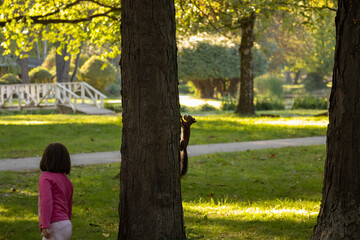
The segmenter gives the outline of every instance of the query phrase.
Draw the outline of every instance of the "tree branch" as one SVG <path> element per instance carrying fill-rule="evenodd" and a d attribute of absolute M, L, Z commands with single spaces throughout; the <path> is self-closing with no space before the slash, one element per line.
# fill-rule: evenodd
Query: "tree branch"
<path fill-rule="evenodd" d="M 6 24 L 11 22 L 15 20 L 17 22 L 23 19 L 26 20 L 27 18 L 32 20 L 35 24 L 41 24 L 45 25 L 49 24 L 70 23 L 77 23 L 89 21 L 95 18 L 99 17 L 103 17 L 105 16 L 117 21 L 119 21 L 119 19 L 109 15 L 107 14 L 114 12 L 119 12 L 121 11 L 121 7 L 112 6 L 101 3 L 95 0 L 77 0 L 75 1 L 57 9 L 54 11 L 41 15 L 31 16 L 23 15 L 5 20 L 6 21 L 0 21 L 0 27 L 2 27 L 6 26 Z M 50 17 L 55 15 L 62 11 L 63 11 L 77 5 L 81 3 L 82 2 L 91 2 L 105 8 L 109 8 L 109 10 L 103 13 L 102 13 L 91 15 L 87 17 L 72 20 L 56 18 L 52 19 L 48 17 Z M 44 19 L 44 18 L 48 18 L 48 19 Z"/>

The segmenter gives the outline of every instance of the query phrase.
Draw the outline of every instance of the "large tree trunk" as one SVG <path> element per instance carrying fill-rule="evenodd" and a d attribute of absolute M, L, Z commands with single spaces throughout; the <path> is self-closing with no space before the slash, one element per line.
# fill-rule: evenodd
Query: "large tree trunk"
<path fill-rule="evenodd" d="M 57 52 L 56 55 L 56 76 L 57 82 L 69 82 L 70 61 L 70 60 L 70 56 L 67 51 L 67 46 L 66 44 L 62 50 L 62 54 L 60 56 Z M 65 60 L 65 57 L 68 56 L 69 58 L 66 62 Z M 61 46 L 59 42 L 57 47 Z"/>
<path fill-rule="evenodd" d="M 121 0 L 122 20 L 121 31 L 122 41 L 121 72 L 122 80 L 123 130 L 121 151 L 122 159 L 120 177 L 120 196 L 119 215 L 120 219 L 118 239 L 125 240 L 185 239 L 181 193 L 179 152 L 180 126 L 180 108 L 178 94 L 177 61 L 176 37 L 174 0 Z"/>
<path fill-rule="evenodd" d="M 332 91 L 331 92 L 329 114 L 329 123 L 327 137 L 327 156 L 325 166 L 325 171 L 322 202 L 316 225 L 314 229 L 312 238 L 313 240 L 326 239 L 332 240 L 353 239 L 360 239 L 360 137 L 360 110 L 359 106 L 360 100 L 360 56 L 359 52 L 360 46 L 360 35 L 355 33 L 360 33 L 360 21 L 359 17 L 360 7 L 360 1 L 339 0 L 336 21 L 336 27 L 337 29 Z"/>
<path fill-rule="evenodd" d="M 240 95 L 238 105 L 235 112 L 244 115 L 254 115 L 255 113 L 254 101 L 253 78 L 253 64 L 252 49 L 254 42 L 254 25 L 256 16 L 253 12 L 250 17 L 247 17 L 242 20 L 242 24 L 241 28 L 242 32 L 242 37 L 241 44 L 239 50 L 240 55 L 241 59 L 241 65 L 240 88 Z"/>

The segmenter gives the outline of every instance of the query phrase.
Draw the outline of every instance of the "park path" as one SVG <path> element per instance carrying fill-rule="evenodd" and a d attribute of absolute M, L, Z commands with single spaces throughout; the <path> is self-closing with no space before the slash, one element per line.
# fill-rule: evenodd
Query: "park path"
<path fill-rule="evenodd" d="M 272 148 L 278 148 L 292 146 L 322 145 L 326 144 L 326 136 L 320 136 L 316 137 L 296 138 L 255 141 L 246 142 L 226 143 L 199 145 L 192 145 L 188 146 L 188 156 L 197 156 L 206 154 L 230 152 L 239 152 L 249 150 Z M 120 162 L 121 156 L 119 151 L 115 151 L 113 152 L 103 152 L 91 153 L 71 154 L 72 166 L 93 164 L 112 163 Z M 41 157 L 31 157 L 27 158 L 5 159 L 0 159 L 0 171 L 14 171 L 21 170 L 38 169 Z"/>

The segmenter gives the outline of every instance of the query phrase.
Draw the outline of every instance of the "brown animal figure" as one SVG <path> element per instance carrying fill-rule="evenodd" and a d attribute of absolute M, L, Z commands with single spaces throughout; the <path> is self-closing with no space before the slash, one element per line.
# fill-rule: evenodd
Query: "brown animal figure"
<path fill-rule="evenodd" d="M 180 150 L 180 174 L 182 178 L 186 173 L 188 168 L 188 162 L 187 147 L 189 143 L 190 135 L 190 126 L 197 121 L 190 115 L 184 115 L 184 116 L 181 120 L 181 131 Z"/>

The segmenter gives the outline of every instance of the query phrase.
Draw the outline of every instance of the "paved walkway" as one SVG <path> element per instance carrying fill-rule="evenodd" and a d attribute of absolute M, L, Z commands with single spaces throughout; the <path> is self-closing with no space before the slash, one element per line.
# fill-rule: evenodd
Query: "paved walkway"
<path fill-rule="evenodd" d="M 290 146 L 322 145 L 327 143 L 325 135 L 320 137 L 295 138 L 287 139 L 282 139 L 258 141 L 244 142 L 200 145 L 192 145 L 188 146 L 188 156 L 194 156 L 215 153 L 234 152 L 250 150 L 272 148 L 278 148 Z M 71 155 L 72 165 L 79 165 L 120 162 L 121 156 L 119 150 L 114 152 L 103 152 L 93 153 L 73 154 Z M 24 170 L 29 169 L 38 169 L 39 167 L 40 157 L 32 157 L 30 158 L 4 159 L 0 159 L 0 171 Z"/>

